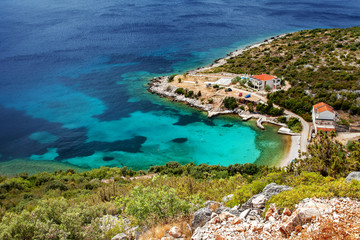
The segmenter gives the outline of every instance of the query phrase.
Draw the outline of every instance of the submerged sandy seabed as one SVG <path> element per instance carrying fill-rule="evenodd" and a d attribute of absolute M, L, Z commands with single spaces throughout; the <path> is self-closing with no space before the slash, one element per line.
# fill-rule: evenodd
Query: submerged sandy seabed
<path fill-rule="evenodd" d="M 39 161 L 23 159 L 16 159 L 4 162 L 0 162 L 0 175 L 5 176 L 11 176 L 24 172 L 28 173 L 30 175 L 35 174 L 39 172 L 53 172 L 59 170 L 65 170 L 72 169 L 76 171 L 77 172 L 83 172 L 90 169 L 86 169 L 82 168 L 69 164 L 59 162 L 55 161 Z"/>

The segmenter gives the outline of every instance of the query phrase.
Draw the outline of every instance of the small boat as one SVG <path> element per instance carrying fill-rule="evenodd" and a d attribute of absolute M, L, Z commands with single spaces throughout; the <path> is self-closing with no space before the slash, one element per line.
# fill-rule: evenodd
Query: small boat
<path fill-rule="evenodd" d="M 250 98 L 251 96 L 251 94 L 249 94 L 244 97 L 246 98 Z"/>

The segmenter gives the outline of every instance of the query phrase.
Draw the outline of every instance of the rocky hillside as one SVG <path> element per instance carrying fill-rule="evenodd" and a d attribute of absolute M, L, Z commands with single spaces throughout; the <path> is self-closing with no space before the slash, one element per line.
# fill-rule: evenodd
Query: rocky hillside
<path fill-rule="evenodd" d="M 248 209 L 239 215 L 234 215 L 227 211 L 217 214 L 216 211 L 211 214 L 211 218 L 204 226 L 197 228 L 191 239 L 196 240 L 204 239 L 213 240 L 238 239 L 336 239 L 359 239 L 360 235 L 360 201 L 347 198 L 342 198 L 324 199 L 315 198 L 311 199 L 305 199 L 298 204 L 292 213 L 287 207 L 283 210 L 278 210 L 273 203 L 266 213 L 264 218 L 259 218 L 259 215 L 250 215 L 255 211 Z"/>
<path fill-rule="evenodd" d="M 229 195 L 224 197 L 221 202 L 211 201 L 207 201 L 204 207 L 195 212 L 192 221 L 191 226 L 189 225 L 180 227 L 175 225 L 169 230 L 164 232 L 164 237 L 158 238 L 148 238 L 154 240 L 182 240 L 186 239 L 197 240 L 204 240 L 259 239 L 359 239 L 360 235 L 360 201 L 356 199 L 352 199 L 347 197 L 326 199 L 318 198 L 306 198 L 296 204 L 292 211 L 288 208 L 277 208 L 275 203 L 270 204 L 269 208 L 265 209 L 266 204 L 271 197 L 281 193 L 285 193 L 294 188 L 284 185 L 279 185 L 272 183 L 266 186 L 260 193 L 253 196 L 245 203 L 229 208 L 224 206 L 234 195 Z M 356 184 L 360 178 L 360 172 L 352 172 L 345 180 L 350 183 L 354 178 Z M 191 237 L 184 232 L 192 232 Z"/>
<path fill-rule="evenodd" d="M 296 170 L 290 167 L 283 169 L 256 166 L 255 164 L 233 165 L 227 167 L 189 164 L 183 165 L 171 162 L 163 166 L 154 166 L 149 173 L 137 172 L 125 168 L 101 168 L 78 174 L 72 170 L 38 174 L 30 176 L 24 173 L 14 177 L 0 177 L 0 239 L 9 240 L 20 239 L 71 239 L 82 240 L 151 239 L 155 240 L 192 239 L 247 239 L 251 236 L 256 239 L 279 237 L 299 237 L 314 233 L 319 229 L 325 233 L 329 230 L 331 234 L 346 234 L 348 228 L 355 229 L 349 234 L 356 234 L 356 226 L 350 224 L 358 222 L 357 213 L 357 201 L 360 197 L 360 182 L 351 178 L 360 179 L 360 172 L 353 173 L 345 179 L 341 177 L 323 176 L 319 173 Z M 324 217 L 333 223 L 321 225 L 320 217 Z M 313 209 L 313 205 L 322 206 L 321 215 Z"/>

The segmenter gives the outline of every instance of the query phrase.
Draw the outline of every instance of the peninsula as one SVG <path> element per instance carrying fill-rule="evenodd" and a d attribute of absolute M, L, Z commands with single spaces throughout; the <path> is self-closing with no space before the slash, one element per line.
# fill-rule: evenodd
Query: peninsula
<path fill-rule="evenodd" d="M 217 60 L 211 65 L 176 75 L 159 77 L 151 80 L 149 91 L 207 112 L 209 117 L 221 114 L 237 114 L 245 121 L 251 118 L 257 119 L 257 127 L 264 129 L 262 123 L 265 122 L 281 126 L 279 133 L 291 135 L 291 148 L 279 165 L 286 166 L 294 159 L 300 157 L 299 152 L 306 152 L 307 147 L 311 140 L 312 132 L 316 132 L 312 125 L 312 106 L 320 102 L 326 102 L 334 107 L 340 113 L 336 123 L 338 132 L 353 132 L 359 129 L 360 112 L 359 101 L 360 88 L 359 61 L 359 27 L 345 29 L 315 29 L 280 35 L 232 52 L 225 57 Z M 342 134 L 343 138 L 347 139 L 347 134 Z"/>

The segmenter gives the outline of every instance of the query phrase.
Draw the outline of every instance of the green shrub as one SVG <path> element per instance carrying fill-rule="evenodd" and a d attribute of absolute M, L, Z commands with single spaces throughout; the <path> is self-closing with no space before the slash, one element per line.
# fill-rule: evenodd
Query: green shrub
<path fill-rule="evenodd" d="M 104 209 L 100 206 L 91 207 L 85 204 L 81 204 L 75 207 L 68 204 L 68 203 L 63 197 L 58 199 L 54 199 L 44 200 L 40 202 L 33 212 L 31 212 L 24 210 L 19 214 L 9 212 L 5 214 L 0 224 L 0 239 L 66 239 L 85 239 L 83 228 L 91 224 L 92 221 L 104 214 Z M 92 239 L 104 239 L 103 233 L 98 229 L 97 230 L 97 236 Z M 92 229 L 100 227 L 93 225 Z"/>
<path fill-rule="evenodd" d="M 176 94 L 184 95 L 185 94 L 185 90 L 182 88 L 177 88 L 175 91 Z"/>
<path fill-rule="evenodd" d="M 58 189 L 62 191 L 64 191 L 68 190 L 68 188 L 63 182 L 59 181 L 53 181 L 45 188 L 45 192 L 49 191 L 50 190 L 54 190 Z"/>
<path fill-rule="evenodd" d="M 225 99 L 223 101 L 225 108 L 233 110 L 234 109 L 238 107 L 238 105 L 236 99 L 233 97 L 225 97 Z"/>
<path fill-rule="evenodd" d="M 172 188 L 164 187 L 155 189 L 151 187 L 144 187 L 139 185 L 132 190 L 128 199 L 126 199 L 125 213 L 134 217 L 138 220 L 140 224 L 151 225 L 158 223 L 162 221 L 168 222 L 170 220 L 181 216 L 189 214 L 191 210 L 191 205 L 186 201 L 181 199 L 176 195 L 176 191 Z M 124 200 L 118 199 L 119 204 L 123 203 Z"/>
<path fill-rule="evenodd" d="M 284 116 L 280 116 L 279 118 L 278 116 L 278 121 L 281 123 L 287 123 L 287 118 Z"/>
<path fill-rule="evenodd" d="M 278 184 L 283 184 L 285 181 L 286 174 L 285 172 L 282 172 L 278 173 L 271 173 L 269 174 L 264 178 L 258 180 L 254 180 L 254 181 L 248 184 L 242 186 L 237 190 L 235 191 L 234 196 L 228 203 L 227 201 L 227 206 L 234 207 L 232 206 L 238 205 L 244 203 L 254 195 L 260 193 L 266 185 L 270 184 L 270 183 L 274 182 Z"/>
<path fill-rule="evenodd" d="M 238 76 L 234 78 L 231 80 L 232 83 L 235 84 L 241 81 L 241 77 Z"/>
<path fill-rule="evenodd" d="M 289 121 L 288 119 L 287 125 L 289 128 L 290 129 L 294 132 L 300 132 L 302 131 L 302 127 L 301 123 L 299 119 L 295 117 L 290 117 Z"/>
<path fill-rule="evenodd" d="M 346 182 L 343 178 L 336 180 L 330 177 L 323 177 L 319 174 L 316 174 L 320 181 L 309 183 L 302 182 L 301 184 L 294 186 L 294 189 L 286 191 L 274 196 L 265 204 L 267 208 L 271 203 L 275 203 L 278 208 L 284 208 L 286 207 L 292 210 L 297 203 L 306 198 L 311 198 L 315 197 L 320 198 L 346 197 L 356 198 L 360 198 L 360 181 L 354 181 L 350 183 Z"/>
<path fill-rule="evenodd" d="M 175 77 L 176 77 L 176 74 L 169 76 L 168 81 L 169 82 L 173 82 Z"/>

